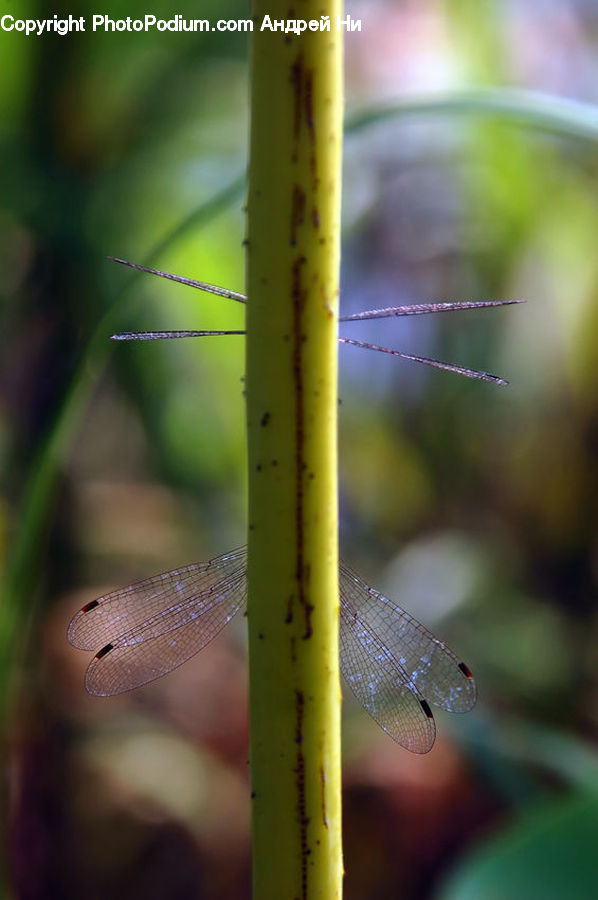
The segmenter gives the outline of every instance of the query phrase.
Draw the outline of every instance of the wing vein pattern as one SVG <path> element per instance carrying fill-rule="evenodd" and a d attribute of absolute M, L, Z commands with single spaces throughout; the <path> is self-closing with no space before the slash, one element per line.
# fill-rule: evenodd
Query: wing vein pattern
<path fill-rule="evenodd" d="M 241 547 L 204 563 L 194 564 L 143 580 L 107 594 L 85 605 L 71 620 L 67 638 L 76 648 L 97 651 L 86 673 L 86 687 L 93 695 L 110 696 L 143 685 L 173 670 L 207 645 L 246 603 L 246 548 Z M 348 567 L 340 563 L 340 665 L 342 674 L 361 705 L 396 742 L 415 753 L 426 753 L 434 743 L 435 727 L 429 703 L 453 712 L 467 712 L 476 701 L 476 685 L 468 669 L 450 649 L 396 603 L 373 589 Z"/>

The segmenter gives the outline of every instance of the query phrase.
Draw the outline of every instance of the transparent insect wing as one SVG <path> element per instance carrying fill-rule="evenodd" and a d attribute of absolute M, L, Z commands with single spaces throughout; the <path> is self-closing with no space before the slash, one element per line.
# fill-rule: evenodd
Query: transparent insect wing
<path fill-rule="evenodd" d="M 108 696 L 132 689 L 164 675 L 184 662 L 210 642 L 246 601 L 246 552 L 244 548 L 226 554 L 207 563 L 192 565 L 136 583 L 91 602 L 75 615 L 68 629 L 68 639 L 75 647 L 98 650 L 87 671 L 86 687 L 93 694 Z"/>
<path fill-rule="evenodd" d="M 113 592 L 87 604 L 73 617 L 67 635 L 75 647 L 98 651 L 87 669 L 86 688 L 95 695 L 108 696 L 127 691 L 167 674 L 201 650 L 246 603 L 246 548 L 239 548 L 205 563 L 195 564 L 155 576 Z M 344 677 L 363 707 L 395 741 L 414 753 L 426 753 L 435 739 L 435 725 L 428 701 L 454 712 L 465 712 L 474 705 L 476 693 L 471 673 L 448 648 L 411 616 L 373 589 L 342 563 L 340 569 L 340 666 Z"/>
<path fill-rule="evenodd" d="M 433 746 L 436 731 L 432 713 L 426 701 L 409 682 L 407 673 L 397 662 L 390 651 L 360 615 L 341 588 L 340 621 L 340 666 L 343 676 L 359 702 L 374 719 L 396 742 L 409 751 L 422 754 L 428 752 Z"/>
<path fill-rule="evenodd" d="M 406 674 L 408 682 L 430 703 L 451 712 L 463 713 L 469 711 L 476 702 L 476 686 L 470 671 L 449 648 L 413 617 L 392 601 L 370 587 L 345 565 L 340 566 L 341 594 L 351 609 L 355 610 L 373 632 L 381 637 L 388 651 Z"/>

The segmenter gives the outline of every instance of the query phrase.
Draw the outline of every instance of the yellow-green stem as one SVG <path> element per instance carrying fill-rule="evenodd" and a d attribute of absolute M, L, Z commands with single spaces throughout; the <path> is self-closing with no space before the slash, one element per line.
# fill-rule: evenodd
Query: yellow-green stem
<path fill-rule="evenodd" d="M 249 454 L 249 560 L 248 564 L 254 900 L 333 900 L 341 897 L 340 704 L 338 654 L 337 447 L 336 443 L 339 238 L 342 122 L 342 32 L 336 31 L 341 2 L 297 2 L 293 11 L 281 1 L 255 4 L 251 73 L 251 138 L 248 207 L 247 395 Z M 300 35 L 259 29 L 265 15 L 285 21 L 292 15 L 307 21 L 330 16 L 330 31 L 303 31 Z"/>

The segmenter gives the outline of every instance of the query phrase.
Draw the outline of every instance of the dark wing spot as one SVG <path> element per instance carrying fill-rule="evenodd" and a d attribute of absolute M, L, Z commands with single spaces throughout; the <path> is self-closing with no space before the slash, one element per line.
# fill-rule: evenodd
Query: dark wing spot
<path fill-rule="evenodd" d="M 472 673 L 465 663 L 461 662 L 458 665 L 458 667 L 463 673 L 466 677 L 472 679 L 473 677 Z"/>
<path fill-rule="evenodd" d="M 96 654 L 95 659 L 99 660 L 109 653 L 113 649 L 113 645 L 114 644 L 110 643 L 106 645 Z"/>
<path fill-rule="evenodd" d="M 83 607 L 80 611 L 82 613 L 86 613 L 95 608 L 95 607 L 99 605 L 98 599 L 94 599 L 96 600 L 91 601 Z"/>
<path fill-rule="evenodd" d="M 433 719 L 433 714 L 426 700 L 420 700 L 420 704 L 427 717 L 430 719 Z"/>

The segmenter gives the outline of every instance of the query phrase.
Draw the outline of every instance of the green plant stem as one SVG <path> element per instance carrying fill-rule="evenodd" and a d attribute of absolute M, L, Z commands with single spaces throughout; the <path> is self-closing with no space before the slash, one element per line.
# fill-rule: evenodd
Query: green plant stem
<path fill-rule="evenodd" d="M 308 0 L 294 10 L 305 21 L 329 14 L 332 30 L 298 35 L 254 31 L 251 72 L 251 140 L 248 205 L 247 405 L 248 413 L 249 522 L 248 592 L 254 900 L 333 899 L 342 895 L 340 744 L 340 701 L 338 653 L 337 445 L 336 441 L 338 292 L 342 122 L 342 38 L 335 25 L 341 2 L 316 3 Z M 287 20 L 288 4 L 256 2 L 253 19 L 259 24 L 264 14 Z"/>

